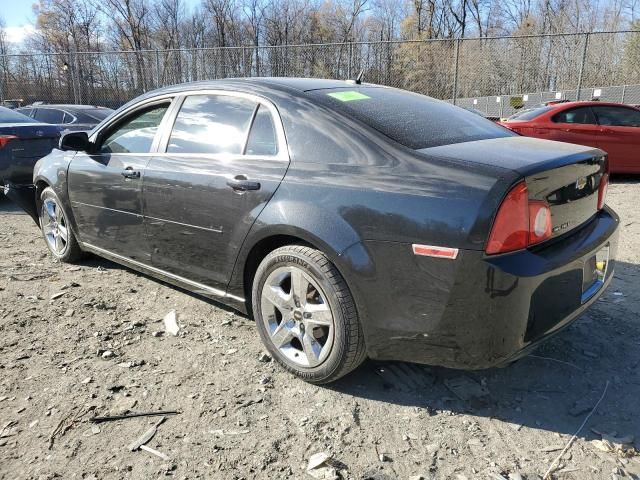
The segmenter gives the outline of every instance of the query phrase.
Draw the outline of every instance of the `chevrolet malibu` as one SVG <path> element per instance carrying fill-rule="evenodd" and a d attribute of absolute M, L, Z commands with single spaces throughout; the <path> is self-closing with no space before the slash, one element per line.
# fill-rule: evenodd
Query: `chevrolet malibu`
<path fill-rule="evenodd" d="M 75 131 L 62 137 L 59 148 L 36 164 L 32 186 L 7 186 L 7 194 L 26 209 L 39 224 L 48 249 L 61 261 L 72 262 L 88 251 L 213 299 L 253 316 L 260 336 L 272 356 L 292 373 L 314 384 L 333 381 L 357 367 L 366 357 L 409 361 L 472 370 L 508 364 L 571 323 L 598 298 L 613 277 L 619 218 L 605 203 L 608 180 L 607 156 L 599 149 L 522 137 L 475 114 L 420 94 L 352 81 L 264 78 L 200 82 L 169 87 L 145 94 L 119 109 L 90 134 Z"/>

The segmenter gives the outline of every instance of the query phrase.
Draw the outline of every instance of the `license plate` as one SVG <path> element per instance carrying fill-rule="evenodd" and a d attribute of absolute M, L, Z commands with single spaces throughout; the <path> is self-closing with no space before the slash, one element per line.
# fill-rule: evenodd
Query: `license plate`
<path fill-rule="evenodd" d="M 603 285 L 605 280 L 609 259 L 609 247 L 608 245 L 600 250 L 586 261 L 583 270 L 583 286 L 582 303 L 583 303 L 590 299 Z"/>

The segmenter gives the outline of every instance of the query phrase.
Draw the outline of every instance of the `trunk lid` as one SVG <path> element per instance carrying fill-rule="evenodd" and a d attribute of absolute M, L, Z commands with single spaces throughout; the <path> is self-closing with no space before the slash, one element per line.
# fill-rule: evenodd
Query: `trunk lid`
<path fill-rule="evenodd" d="M 6 182 L 11 182 L 17 184 L 31 183 L 34 165 L 41 158 L 49 154 L 53 149 L 57 147 L 61 129 L 54 125 L 34 123 L 24 124 L 0 124 L 0 135 L 8 135 L 17 137 L 10 140 L 0 150 L 0 185 Z"/>
<path fill-rule="evenodd" d="M 40 158 L 48 154 L 57 144 L 61 131 L 60 127 L 54 125 L 33 123 L 35 124 L 24 124 L 2 125 L 0 128 L 0 134 L 5 135 L 15 135 L 17 138 L 8 143 L 5 148 L 11 152 L 13 158 Z"/>
<path fill-rule="evenodd" d="M 606 155 L 603 151 L 590 147 L 525 137 L 508 137 L 455 144 L 424 149 L 418 152 L 461 161 L 508 169 L 516 172 L 526 181 L 530 200 L 539 200 L 549 203 L 552 217 L 552 238 L 562 235 L 583 224 L 595 215 L 598 209 L 598 189 L 606 170 Z"/>

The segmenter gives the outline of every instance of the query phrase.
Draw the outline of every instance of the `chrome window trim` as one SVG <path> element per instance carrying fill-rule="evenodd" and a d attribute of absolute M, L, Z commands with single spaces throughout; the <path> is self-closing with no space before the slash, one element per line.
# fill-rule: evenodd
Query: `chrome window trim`
<path fill-rule="evenodd" d="M 151 106 L 155 103 L 161 103 L 168 100 L 173 104 L 173 101 L 180 96 L 180 93 L 171 93 L 169 94 L 159 95 L 145 100 L 130 106 L 113 117 L 109 119 L 108 123 L 101 125 L 93 131 L 90 137 L 90 142 L 95 143 L 103 133 L 107 131 L 113 126 L 121 121 L 123 118 L 136 111 Z M 171 104 L 167 112 L 167 114 L 171 108 Z M 163 126 L 161 121 L 160 127 Z"/>
<path fill-rule="evenodd" d="M 244 160 L 269 160 L 290 162 L 290 157 L 283 125 L 281 117 L 277 108 L 270 100 L 256 94 L 223 89 L 192 89 L 158 95 L 144 100 L 129 107 L 110 119 L 108 123 L 100 126 L 90 135 L 90 141 L 95 143 L 98 138 L 112 126 L 118 123 L 125 117 L 139 109 L 144 108 L 170 99 L 171 103 L 159 128 L 160 135 L 155 139 L 150 152 L 141 154 L 121 153 L 117 155 L 145 155 L 164 157 L 178 156 L 187 158 L 194 157 L 208 159 L 227 161 L 235 159 Z M 171 131 L 180 108 L 185 98 L 191 95 L 221 95 L 245 98 L 265 107 L 270 111 L 276 132 L 278 147 L 278 154 L 273 156 L 232 154 L 209 154 L 187 153 L 174 154 L 165 152 L 169 140 Z"/>
<path fill-rule="evenodd" d="M 123 116 L 141 107 L 143 108 L 161 100 L 174 99 L 160 127 L 161 134 L 158 140 L 158 145 L 152 145 L 152 155 L 165 158 L 178 156 L 185 158 L 198 158 L 227 161 L 234 160 L 247 160 L 278 161 L 289 162 L 290 158 L 283 125 L 281 117 L 277 108 L 271 101 L 257 94 L 221 89 L 195 89 L 166 94 L 151 98 L 144 102 L 133 106 L 112 119 L 110 125 L 121 120 Z M 172 129 L 180 109 L 186 97 L 194 95 L 218 95 L 244 98 L 266 107 L 270 111 L 276 134 L 278 150 L 277 155 L 252 155 L 221 153 L 170 153 L 166 151 Z M 104 126 L 99 132 L 95 132 L 91 139 L 98 136 L 108 125 Z M 245 144 L 248 139 L 248 135 L 253 124 L 253 117 L 245 139 Z"/>

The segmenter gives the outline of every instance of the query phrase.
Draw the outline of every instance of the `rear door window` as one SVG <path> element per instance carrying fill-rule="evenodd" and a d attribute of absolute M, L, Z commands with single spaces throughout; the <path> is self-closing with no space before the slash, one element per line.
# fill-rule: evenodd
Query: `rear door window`
<path fill-rule="evenodd" d="M 593 112 L 590 107 L 580 107 L 576 108 L 568 109 L 557 114 L 551 120 L 556 123 L 585 124 L 595 124 L 597 123 Z"/>
<path fill-rule="evenodd" d="M 605 106 L 594 106 L 593 108 L 597 117 L 599 125 L 606 126 L 640 127 L 640 111 L 632 108 L 612 106 Z"/>
<path fill-rule="evenodd" d="M 476 114 L 436 99 L 402 90 L 382 87 L 358 87 L 350 89 L 324 89 L 307 92 L 310 96 L 331 109 L 356 119 L 373 128 L 389 138 L 411 149 L 420 149 L 450 144 L 493 138 L 515 136 L 516 134 Z"/>
<path fill-rule="evenodd" d="M 272 156 L 278 154 L 277 139 L 272 116 L 267 107 L 260 105 L 253 121 L 247 142 L 245 153 L 247 155 L 251 155 Z"/>
<path fill-rule="evenodd" d="M 241 154 L 247 138 L 248 131 L 257 103 L 244 98 L 226 95 L 203 95 L 188 96 L 184 101 L 176 118 L 167 147 L 167 153 L 232 154 Z"/>
<path fill-rule="evenodd" d="M 34 118 L 39 121 L 44 123 L 57 124 L 63 124 L 64 112 L 61 110 L 49 108 L 38 108 L 35 113 Z"/>

